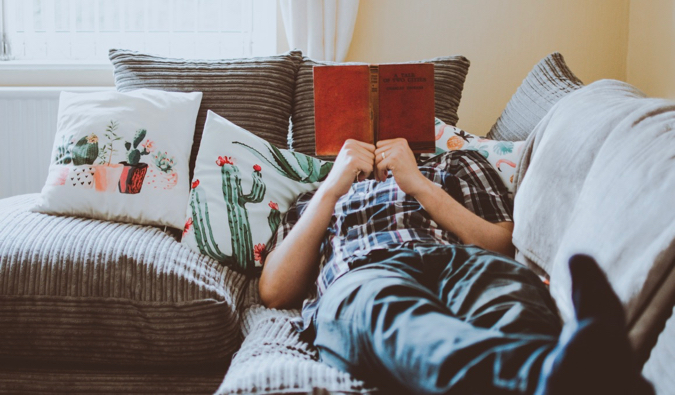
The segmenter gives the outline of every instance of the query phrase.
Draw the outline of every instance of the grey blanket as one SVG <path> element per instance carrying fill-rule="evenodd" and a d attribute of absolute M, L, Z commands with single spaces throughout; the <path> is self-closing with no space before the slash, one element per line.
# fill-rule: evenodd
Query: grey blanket
<path fill-rule="evenodd" d="M 641 92 L 629 85 L 618 81 L 602 80 L 570 94 L 557 103 L 535 129 L 530 137 L 518 177 L 514 211 L 515 225 L 513 240 L 521 259 L 535 264 L 550 275 L 552 293 L 565 320 L 573 316 L 570 293 L 570 282 L 566 263 L 573 253 L 588 253 L 598 260 L 627 309 L 629 323 L 645 302 L 660 278 L 671 267 L 675 257 L 675 130 L 675 103 L 666 100 L 645 98 Z"/>

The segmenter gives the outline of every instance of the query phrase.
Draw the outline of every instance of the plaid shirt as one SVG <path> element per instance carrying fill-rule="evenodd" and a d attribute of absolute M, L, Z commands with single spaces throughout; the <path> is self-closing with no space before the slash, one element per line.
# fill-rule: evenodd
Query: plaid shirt
<path fill-rule="evenodd" d="M 332 283 L 351 269 L 354 260 L 374 250 L 411 247 L 417 244 L 458 244 L 461 240 L 454 234 L 441 228 L 413 197 L 404 193 L 398 186 L 392 176 L 385 181 L 366 180 L 353 184 L 348 193 L 340 198 L 337 203 L 320 249 L 320 273 L 317 279 L 316 294 L 305 300 L 302 314 L 304 322 L 295 322 L 294 326 L 301 331 L 308 328 L 319 298 Z M 490 222 L 512 221 L 513 206 L 506 189 L 495 170 L 478 151 L 451 151 L 424 162 L 419 168 L 422 174 L 474 213 Z M 310 192 L 299 196 L 294 205 L 289 208 L 277 230 L 267 245 L 267 253 L 271 252 L 284 240 L 305 210 L 315 192 Z"/>

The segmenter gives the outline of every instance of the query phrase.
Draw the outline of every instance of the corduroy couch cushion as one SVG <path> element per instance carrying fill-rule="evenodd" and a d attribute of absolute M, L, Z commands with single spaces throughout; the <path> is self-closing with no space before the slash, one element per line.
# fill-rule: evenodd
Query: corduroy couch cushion
<path fill-rule="evenodd" d="M 243 394 L 277 394 L 281 393 L 306 394 L 362 394 L 379 393 L 376 389 L 353 377 L 347 373 L 320 362 L 317 351 L 312 345 L 300 340 L 298 332 L 291 327 L 290 320 L 300 315 L 299 310 L 283 310 L 269 309 L 254 303 L 242 313 L 242 329 L 245 339 L 240 350 L 236 354 L 220 388 L 216 391 L 216 395 Z"/>
<path fill-rule="evenodd" d="M 493 140 L 521 141 L 526 139 L 539 122 L 556 102 L 569 93 L 584 86 L 581 82 L 567 66 L 563 57 L 560 53 L 554 52 L 537 63 L 523 81 L 486 137 Z"/>
<path fill-rule="evenodd" d="M 121 49 L 111 49 L 108 54 L 114 69 L 116 89 L 122 92 L 143 88 L 182 92 L 203 92 L 202 102 L 198 113 L 190 164 L 191 175 L 194 168 L 197 152 L 199 148 L 207 111 L 210 110 L 281 148 L 287 148 L 287 139 L 295 82 L 295 76 L 301 57 L 301 51 L 292 51 L 279 55 L 264 57 L 217 60 L 191 60 L 160 57 Z"/>
<path fill-rule="evenodd" d="M 339 63 L 313 60 L 307 57 L 303 57 L 297 73 L 295 94 L 293 100 L 292 129 L 290 144 L 290 149 L 310 155 L 315 155 L 314 101 L 313 84 L 313 67 L 320 65 L 334 65 Z M 448 56 L 419 61 L 434 63 L 435 103 L 435 116 L 450 125 L 456 125 L 458 118 L 457 111 L 460 103 L 463 87 L 470 63 L 464 56 Z M 362 63 L 340 63 L 343 64 L 364 64 Z"/>
<path fill-rule="evenodd" d="M 190 366 L 219 364 L 223 367 L 242 341 L 236 305 L 247 288 L 246 278 L 183 246 L 173 237 L 159 228 L 72 217 L 52 216 L 28 211 L 39 195 L 23 195 L 0 200 L 0 350 L 0 361 L 16 360 L 87 363 L 128 366 Z"/>

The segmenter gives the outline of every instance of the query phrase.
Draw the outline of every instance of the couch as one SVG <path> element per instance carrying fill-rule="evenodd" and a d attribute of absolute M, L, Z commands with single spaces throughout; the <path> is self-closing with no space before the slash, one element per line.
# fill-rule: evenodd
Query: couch
<path fill-rule="evenodd" d="M 293 331 L 290 322 L 300 311 L 265 309 L 258 294 L 257 278 L 233 270 L 180 244 L 181 230 L 76 217 L 47 215 L 30 211 L 39 193 L 0 199 L 0 393 L 86 392 L 161 393 L 378 393 L 365 377 L 358 379 L 319 362 L 316 350 Z M 673 159 L 675 155 L 675 105 L 659 99 L 648 99 L 629 85 L 613 81 L 601 81 L 584 87 L 556 52 L 542 60 L 525 79 L 488 136 L 494 139 L 526 140 L 515 179 L 516 258 L 549 280 L 563 319 L 569 319 L 568 280 L 561 268 L 571 252 L 587 252 L 596 256 L 627 308 L 629 334 L 645 374 L 661 394 L 675 393 L 675 318 L 670 318 L 675 304 L 675 236 L 672 223 Z M 144 87 L 182 91 L 204 91 L 193 149 L 198 144 L 206 110 L 211 109 L 255 132 L 277 146 L 312 153 L 311 67 L 318 63 L 294 51 L 273 58 L 208 62 L 164 59 L 122 50 L 110 51 L 119 91 Z M 469 61 L 462 57 L 432 59 L 439 73 L 436 115 L 454 125 Z M 623 160 L 650 158 L 632 170 Z M 250 92 L 270 90 L 274 101 Z M 232 84 L 232 77 L 244 73 L 242 81 Z M 625 232 L 618 232 L 612 221 L 619 222 Z M 640 213 L 632 215 L 629 208 L 638 206 Z M 560 158 L 574 158 L 561 167 Z M 660 150 L 658 156 L 645 155 L 651 150 Z"/>

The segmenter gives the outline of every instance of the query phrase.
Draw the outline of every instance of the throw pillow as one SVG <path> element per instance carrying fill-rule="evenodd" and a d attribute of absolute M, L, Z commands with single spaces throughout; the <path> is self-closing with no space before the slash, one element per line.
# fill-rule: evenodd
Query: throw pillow
<path fill-rule="evenodd" d="M 143 89 L 128 93 L 110 91 L 81 94 L 62 92 L 60 98 L 56 134 L 47 181 L 42 191 L 40 201 L 32 210 L 45 213 L 79 216 L 125 222 L 181 228 L 183 223 L 182 212 L 187 201 L 189 189 L 188 163 L 195 121 L 202 96 L 201 92 L 187 93 L 174 93 Z"/>
<path fill-rule="evenodd" d="M 511 198 L 515 189 L 514 178 L 525 145 L 525 141 L 511 142 L 513 141 L 501 141 L 493 140 L 471 134 L 464 131 L 454 126 L 448 125 L 438 119 L 435 120 L 436 142 L 436 154 L 454 150 L 474 150 L 482 154 L 497 171 L 508 190 Z"/>
<path fill-rule="evenodd" d="M 110 49 L 109 57 L 114 68 L 115 84 L 118 91 L 125 92 L 141 88 L 158 89 L 168 91 L 186 92 L 199 91 L 204 93 L 196 124 L 190 162 L 190 171 L 191 177 L 199 146 L 207 110 L 211 110 L 272 143 L 278 147 L 286 148 L 297 67 L 301 59 L 301 54 L 298 50 L 275 56 L 222 60 L 198 60 L 176 59 L 149 55 L 127 50 Z"/>
<path fill-rule="evenodd" d="M 241 272 L 255 275 L 261 270 L 264 259 L 263 252 L 266 244 L 281 221 L 281 217 L 301 193 L 317 189 L 328 174 L 333 164 L 302 154 L 278 148 L 209 110 L 207 117 L 187 208 L 182 242 L 194 250 L 211 257 Z"/>
<path fill-rule="evenodd" d="M 333 62 L 315 61 L 304 56 L 297 73 L 295 94 L 293 100 L 292 129 L 290 141 L 290 147 L 295 151 L 311 155 L 315 155 L 314 101 L 313 84 L 313 67 L 319 65 L 326 65 L 337 64 Z M 455 125 L 458 120 L 457 112 L 460 101 L 464 83 L 470 63 L 464 56 L 449 56 L 420 61 L 434 63 L 435 103 L 435 116 L 451 125 Z M 344 64 L 364 64 L 362 63 L 340 63 Z"/>
<path fill-rule="evenodd" d="M 491 139 L 515 141 L 526 140 L 528 136 L 553 105 L 564 96 L 573 91 L 582 87 L 583 83 L 579 80 L 567 66 L 562 55 L 555 52 L 542 59 L 530 72 L 507 104 L 503 112 L 486 136 Z"/>

